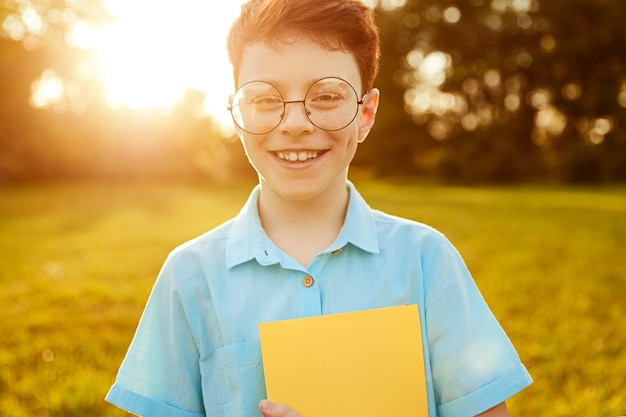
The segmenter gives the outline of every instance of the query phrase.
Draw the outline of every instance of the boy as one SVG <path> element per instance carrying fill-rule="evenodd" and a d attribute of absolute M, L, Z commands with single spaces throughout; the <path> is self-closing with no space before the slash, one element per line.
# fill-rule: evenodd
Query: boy
<path fill-rule="evenodd" d="M 237 217 L 173 251 L 161 270 L 132 343 L 107 400 L 134 413 L 147 417 L 164 416 L 186 417 L 199 416 L 244 417 L 300 417 L 296 410 L 266 400 L 258 331 L 260 322 L 410 304 L 418 304 L 422 322 L 429 416 L 507 416 L 505 400 L 532 382 L 508 339 L 482 299 L 457 251 L 441 234 L 421 224 L 390 216 L 370 209 L 347 178 L 348 167 L 360 142 L 364 141 L 374 123 L 380 92 L 372 86 L 376 75 L 379 45 L 372 11 L 357 0 L 249 0 L 230 30 L 228 45 L 236 87 L 229 108 L 248 157 L 259 176 L 259 183 Z"/>

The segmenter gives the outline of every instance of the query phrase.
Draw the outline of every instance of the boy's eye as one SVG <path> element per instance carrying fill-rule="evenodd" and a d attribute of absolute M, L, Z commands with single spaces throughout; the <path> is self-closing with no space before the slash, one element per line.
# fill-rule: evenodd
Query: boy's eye
<path fill-rule="evenodd" d="M 318 93 L 313 97 L 311 99 L 312 102 L 331 102 L 341 100 L 344 98 L 339 94 L 334 92 L 325 92 L 323 93 Z"/>
<path fill-rule="evenodd" d="M 250 100 L 250 104 L 260 106 L 265 106 L 278 105 L 282 104 L 282 100 L 280 97 L 276 96 L 271 96 L 267 95 L 269 96 L 259 96 L 255 97 Z"/>
<path fill-rule="evenodd" d="M 320 93 L 316 93 L 314 96 L 307 99 L 307 105 L 313 108 L 316 108 L 321 110 L 326 109 L 334 109 L 340 106 L 345 102 L 345 98 L 342 94 L 334 92 L 322 92 Z"/>
<path fill-rule="evenodd" d="M 283 106 L 283 102 L 281 96 L 271 95 L 265 95 L 253 97 L 248 101 L 248 105 L 255 109 L 257 111 L 267 112 L 282 111 Z"/>

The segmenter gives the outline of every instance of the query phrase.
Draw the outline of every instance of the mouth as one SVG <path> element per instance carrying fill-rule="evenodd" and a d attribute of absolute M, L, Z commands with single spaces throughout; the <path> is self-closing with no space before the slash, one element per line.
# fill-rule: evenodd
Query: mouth
<path fill-rule="evenodd" d="M 303 162 L 315 159 L 324 153 L 323 151 L 280 151 L 275 153 L 278 158 L 284 161 L 295 162 Z"/>

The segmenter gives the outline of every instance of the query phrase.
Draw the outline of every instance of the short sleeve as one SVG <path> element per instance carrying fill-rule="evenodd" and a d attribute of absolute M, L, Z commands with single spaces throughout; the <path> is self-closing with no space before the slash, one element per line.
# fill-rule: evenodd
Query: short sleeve
<path fill-rule="evenodd" d="M 485 302 L 458 252 L 445 238 L 441 244 L 427 272 L 425 313 L 427 324 L 427 334 L 437 410 L 437 415 L 441 417 L 456 417 L 475 416 L 504 401 L 530 384 L 532 380 L 520 360 L 514 348 L 500 325 Z"/>
<path fill-rule="evenodd" d="M 197 417 L 205 415 L 202 399 L 199 363 L 199 353 L 192 331 L 192 323 L 194 319 L 187 307 L 183 273 L 177 271 L 172 258 L 168 258 L 160 273 L 154 286 L 131 344 L 120 368 L 115 382 L 106 397 L 107 401 L 135 414 L 146 417 Z"/>

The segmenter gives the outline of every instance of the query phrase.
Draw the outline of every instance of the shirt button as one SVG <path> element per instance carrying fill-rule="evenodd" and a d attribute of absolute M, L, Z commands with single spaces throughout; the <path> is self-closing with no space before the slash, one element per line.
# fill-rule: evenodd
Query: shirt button
<path fill-rule="evenodd" d="M 311 276 L 307 276 L 303 278 L 302 282 L 304 286 L 304 287 L 308 288 L 312 286 L 314 284 L 314 280 Z"/>

